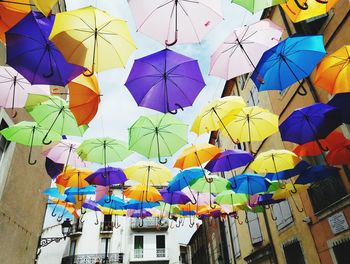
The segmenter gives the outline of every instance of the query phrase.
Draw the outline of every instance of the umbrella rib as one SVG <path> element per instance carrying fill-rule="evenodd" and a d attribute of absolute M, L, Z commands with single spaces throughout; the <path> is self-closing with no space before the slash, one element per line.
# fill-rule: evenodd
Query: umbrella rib
<path fill-rule="evenodd" d="M 125 64 L 120 55 L 119 52 L 110 41 L 103 37 L 104 36 L 99 35 L 101 39 L 102 39 L 108 43 L 110 45 L 117 55 L 119 59 L 119 60 L 125 69 Z M 126 41 L 129 42 L 130 45 L 130 42 L 128 40 Z M 124 38 L 123 36 L 122 38 Z"/>
<path fill-rule="evenodd" d="M 89 28 L 90 28 L 92 32 L 96 31 L 84 20 L 80 17 L 74 14 L 70 13 L 71 14 L 67 14 L 69 15 L 79 19 L 81 21 Z M 96 13 L 94 12 L 93 12 L 94 14 Z"/>
<path fill-rule="evenodd" d="M 151 75 L 152 74 L 148 75 L 143 75 L 138 77 L 131 80 L 129 80 L 128 79 L 127 84 L 129 84 L 133 82 L 141 79 L 150 77 L 153 78 L 157 77 L 162 78 L 162 76 L 160 75 L 155 74 Z"/>
<path fill-rule="evenodd" d="M 94 36 L 93 32 L 92 34 L 84 39 L 80 42 L 79 43 L 72 51 L 68 57 L 69 58 L 73 57 L 72 56 L 78 48 L 82 45 L 83 45 L 83 43 L 89 39 Z"/>
<path fill-rule="evenodd" d="M 200 42 L 200 39 L 196 30 L 194 26 L 193 22 L 191 18 L 185 9 L 181 1 L 179 2 L 178 3 L 183 11 L 184 11 L 185 15 L 187 16 L 189 20 L 193 30 L 196 36 L 198 42 Z M 199 2 L 196 2 L 196 4 L 199 4 Z M 189 2 L 188 0 L 187 2 Z"/>
<path fill-rule="evenodd" d="M 157 67 L 150 63 L 146 61 L 142 60 L 143 61 L 139 60 L 136 60 L 136 61 L 146 64 L 150 65 L 152 67 L 159 72 L 160 75 L 163 76 L 163 72 L 157 68 Z"/>
<path fill-rule="evenodd" d="M 117 33 L 107 33 L 99 32 L 98 35 L 102 38 L 112 46 L 113 46 L 112 43 L 105 38 L 104 39 L 103 35 L 112 36 L 117 36 L 124 40 L 134 47 L 136 48 L 135 44 L 133 42 L 126 38 L 124 36 Z"/>
<path fill-rule="evenodd" d="M 191 101 L 183 91 L 172 79 L 167 79 L 174 84 L 181 93 L 182 95 L 183 93 L 184 98 L 185 98 L 191 106 L 193 103 L 191 103 Z"/>

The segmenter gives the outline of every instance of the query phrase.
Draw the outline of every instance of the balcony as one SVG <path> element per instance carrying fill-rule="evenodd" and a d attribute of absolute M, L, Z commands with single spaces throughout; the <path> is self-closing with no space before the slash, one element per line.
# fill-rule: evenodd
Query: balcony
<path fill-rule="evenodd" d="M 71 234 L 68 236 L 73 237 L 80 236 L 82 234 L 83 224 L 83 223 L 78 220 L 77 222 L 73 223 L 72 228 Z"/>
<path fill-rule="evenodd" d="M 113 232 L 114 222 L 110 221 L 106 221 L 108 222 L 101 222 L 100 225 L 100 234 L 112 234 Z"/>
<path fill-rule="evenodd" d="M 101 263 L 112 264 L 123 263 L 123 258 L 124 254 L 122 253 L 109 253 L 111 254 L 107 254 L 107 258 L 105 261 L 105 254 L 87 254 L 81 255 L 69 256 L 62 258 L 61 264 L 92 264 Z"/>
<path fill-rule="evenodd" d="M 137 218 L 133 218 L 129 221 L 131 221 L 131 228 L 132 230 L 137 232 L 137 231 L 141 232 L 146 231 L 157 231 L 155 230 L 161 231 L 165 231 L 167 230 L 169 226 L 169 222 L 168 219 L 164 219 L 163 218 L 162 223 L 160 226 L 158 218 L 152 217 L 148 217 L 144 219 L 142 224 L 142 219 Z"/>
<path fill-rule="evenodd" d="M 165 261 L 169 259 L 168 253 L 168 249 L 164 248 L 158 248 L 156 249 L 135 249 L 131 252 L 130 257 L 130 262 L 150 261 Z"/>

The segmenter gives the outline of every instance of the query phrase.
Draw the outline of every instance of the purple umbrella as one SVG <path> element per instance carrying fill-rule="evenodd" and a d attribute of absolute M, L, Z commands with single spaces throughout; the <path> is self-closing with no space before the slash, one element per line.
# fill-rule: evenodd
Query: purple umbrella
<path fill-rule="evenodd" d="M 152 216 L 153 215 L 149 212 L 145 210 L 136 210 L 130 209 L 127 211 L 131 210 L 133 210 L 129 212 L 130 215 L 128 216 L 135 218 L 144 218 Z"/>
<path fill-rule="evenodd" d="M 170 204 L 170 205 L 177 204 L 186 204 L 189 202 L 191 202 L 190 198 L 184 193 L 180 191 L 171 192 L 166 189 L 162 189 L 161 191 L 160 189 L 160 194 L 162 195 L 163 199 L 164 202 Z"/>
<path fill-rule="evenodd" d="M 48 38 L 54 22 L 55 16 L 52 15 L 46 18 L 43 14 L 36 12 L 31 12 L 22 20 L 12 28 L 6 32 L 7 58 L 7 64 L 11 66 L 24 76 L 31 84 L 45 84 L 65 86 L 70 81 L 85 71 L 83 67 L 68 63 L 54 45 Z"/>
<path fill-rule="evenodd" d="M 87 211 L 83 212 L 83 208 L 93 210 L 91 211 L 95 211 L 95 214 L 96 220 L 94 224 L 96 225 L 100 224 L 99 223 L 97 215 L 97 211 L 102 211 L 99 208 L 97 203 L 91 200 L 85 200 L 85 201 L 82 205 L 81 216 L 80 220 L 83 224 L 84 221 L 82 221 L 83 217 L 86 213 L 86 212 Z"/>
<path fill-rule="evenodd" d="M 216 155 L 213 159 L 209 161 L 205 167 L 205 169 L 206 169 L 212 172 L 220 172 L 229 171 L 246 165 L 254 159 L 252 155 L 248 152 L 240 150 L 226 150 Z"/>
<path fill-rule="evenodd" d="M 118 168 L 111 167 L 107 167 L 105 168 L 101 168 L 96 171 L 90 175 L 85 179 L 89 184 L 93 184 L 103 186 L 109 186 L 115 184 L 123 184 L 127 179 L 125 174 L 122 169 Z"/>
<path fill-rule="evenodd" d="M 281 134 L 282 140 L 291 142 L 299 144 L 304 144 L 312 141 L 316 141 L 319 145 L 320 149 L 326 151 L 319 142 L 319 139 L 323 139 L 331 133 L 335 129 L 342 124 L 341 115 L 338 109 L 328 105 L 321 103 L 315 103 L 315 104 L 302 108 L 294 110 L 292 114 L 279 126 L 279 129 Z"/>
<path fill-rule="evenodd" d="M 192 105 L 194 101 L 205 85 L 199 66 L 197 61 L 193 59 L 177 53 L 168 49 L 163 50 L 136 60 L 135 61 L 125 85 L 129 90 L 132 95 L 139 106 L 150 108 L 164 113 L 168 112 L 176 114 L 177 110 Z"/>
<path fill-rule="evenodd" d="M 62 173 L 64 168 L 64 164 L 60 164 L 55 162 L 48 158 L 46 158 L 45 165 L 46 170 L 48 174 L 51 178 L 51 179 L 55 179 L 58 175 Z"/>

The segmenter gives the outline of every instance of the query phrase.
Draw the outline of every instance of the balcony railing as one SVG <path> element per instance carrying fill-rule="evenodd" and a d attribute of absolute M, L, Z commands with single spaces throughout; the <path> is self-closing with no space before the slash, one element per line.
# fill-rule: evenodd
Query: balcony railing
<path fill-rule="evenodd" d="M 148 217 L 146 218 L 142 219 L 144 220 L 137 218 L 132 218 L 131 221 L 131 229 L 135 231 L 140 231 L 151 230 L 153 231 L 158 230 L 162 231 L 167 230 L 169 226 L 169 222 L 168 219 L 164 219 L 161 221 L 161 225 L 159 222 L 159 219 L 155 217 Z"/>
<path fill-rule="evenodd" d="M 124 254 L 122 253 L 109 253 L 111 254 L 107 254 L 107 259 L 105 255 L 106 254 L 89 254 L 70 256 L 64 257 L 61 262 L 61 264 L 94 264 L 98 263 L 105 264 L 112 264 L 123 263 L 123 258 Z"/>
<path fill-rule="evenodd" d="M 101 222 L 100 225 L 100 232 L 103 233 L 112 233 L 113 231 L 114 222 L 110 221 L 106 222 Z"/>
<path fill-rule="evenodd" d="M 168 259 L 168 250 L 165 248 L 159 248 L 155 249 L 134 249 L 132 254 L 131 252 L 131 260 L 138 261 L 144 260 L 142 261 L 160 260 L 158 259 L 164 260 Z"/>
<path fill-rule="evenodd" d="M 72 229 L 70 236 L 80 235 L 82 234 L 83 224 L 81 221 L 78 221 L 74 223 L 73 222 Z"/>

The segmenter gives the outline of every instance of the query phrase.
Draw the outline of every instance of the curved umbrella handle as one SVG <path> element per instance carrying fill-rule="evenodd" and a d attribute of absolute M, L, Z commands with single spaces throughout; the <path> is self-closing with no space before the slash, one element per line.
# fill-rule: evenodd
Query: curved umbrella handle
<path fill-rule="evenodd" d="M 51 216 L 54 217 L 57 215 L 55 212 L 56 209 L 58 204 L 55 204 L 55 206 L 52 212 L 51 211 Z"/>
<path fill-rule="evenodd" d="M 42 142 L 44 145 L 48 145 L 52 143 L 52 140 L 48 141 L 46 141 L 46 140 L 48 136 L 49 132 L 44 136 L 43 140 L 42 138 Z"/>
<path fill-rule="evenodd" d="M 272 220 L 275 221 L 277 220 L 277 218 L 274 213 L 273 211 L 273 207 L 271 205 L 270 210 L 270 212 Z"/>
<path fill-rule="evenodd" d="M 28 164 L 31 165 L 35 165 L 37 162 L 37 160 L 32 161 L 31 159 L 32 157 L 32 145 L 31 145 L 28 158 Z"/>
<path fill-rule="evenodd" d="M 173 229 L 175 228 L 174 223 L 176 221 L 172 220 L 170 224 L 170 228 Z"/>
<path fill-rule="evenodd" d="M 94 225 L 98 225 L 99 223 L 98 217 L 96 211 L 95 212 L 95 220 Z"/>
<path fill-rule="evenodd" d="M 169 43 L 169 42 L 168 38 L 166 41 L 165 39 L 165 45 L 168 47 L 172 46 L 176 44 L 178 40 L 178 31 L 176 28 L 175 32 L 175 36 L 174 41 Z M 177 17 L 177 14 L 176 15 Z M 177 28 L 177 25 L 176 26 Z"/>
<path fill-rule="evenodd" d="M 165 159 L 163 162 L 159 156 L 158 158 L 158 162 L 162 164 L 166 164 L 168 160 L 165 158 Z"/>
<path fill-rule="evenodd" d="M 182 222 L 182 221 L 180 218 L 178 222 L 177 220 L 176 227 L 179 228 L 181 226 Z"/>
<path fill-rule="evenodd" d="M 294 184 L 292 181 L 293 190 L 291 190 L 291 193 L 295 194 L 296 192 L 297 194 L 297 189 L 296 189 Z"/>
<path fill-rule="evenodd" d="M 299 207 L 296 202 L 293 196 L 293 195 L 292 193 L 291 197 L 296 208 L 297 208 L 298 212 L 300 212 L 300 213 L 304 211 L 304 209 L 303 208 L 299 208 Z"/>
<path fill-rule="evenodd" d="M 308 5 L 305 1 L 304 5 L 302 5 L 297 1 L 299 0 L 294 0 L 294 1 L 298 8 L 300 8 L 302 10 L 307 10 L 308 9 Z"/>
<path fill-rule="evenodd" d="M 194 226 L 195 222 L 194 217 L 191 217 L 190 215 L 189 222 L 189 227 L 192 228 Z"/>
<path fill-rule="evenodd" d="M 111 201 L 111 195 L 108 195 L 108 199 L 104 201 L 107 203 L 110 203 Z"/>
<path fill-rule="evenodd" d="M 317 0 L 315 1 L 321 4 L 328 4 L 328 0 L 324 1 L 320 0 Z"/>
<path fill-rule="evenodd" d="M 236 219 L 239 225 L 243 225 L 244 222 L 242 221 L 240 221 L 239 216 L 237 213 L 234 217 L 235 221 Z"/>
<path fill-rule="evenodd" d="M 94 75 L 94 66 L 93 64 L 92 69 L 91 71 L 87 69 L 83 74 L 85 77 L 90 77 Z"/>
<path fill-rule="evenodd" d="M 176 109 L 173 111 L 168 110 L 168 114 L 169 113 L 173 115 L 176 115 L 178 113 L 178 109 Z M 179 110 L 180 108 L 183 112 L 184 110 L 184 108 L 179 104 L 175 103 L 175 105 L 179 107 Z"/>
<path fill-rule="evenodd" d="M 85 208 L 83 206 L 81 209 L 81 215 L 85 215 L 87 212 Z M 83 209 L 84 209 L 84 210 L 83 211 Z"/>
<path fill-rule="evenodd" d="M 86 213 L 81 213 L 81 218 L 80 216 L 79 220 L 82 224 L 83 222 L 84 224 L 85 220 L 83 221 L 85 214 Z"/>
<path fill-rule="evenodd" d="M 114 224 L 113 225 L 114 228 L 117 229 L 121 226 L 121 225 L 118 220 L 118 216 L 114 216 L 116 217 L 116 220 Z"/>
<path fill-rule="evenodd" d="M 144 224 L 143 219 L 144 218 L 139 218 L 140 222 L 139 220 L 139 225 L 137 226 L 142 227 L 143 227 Z"/>
<path fill-rule="evenodd" d="M 302 96 L 306 96 L 307 94 L 307 92 L 304 86 L 300 86 L 297 91 L 298 94 Z"/>

